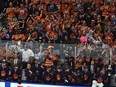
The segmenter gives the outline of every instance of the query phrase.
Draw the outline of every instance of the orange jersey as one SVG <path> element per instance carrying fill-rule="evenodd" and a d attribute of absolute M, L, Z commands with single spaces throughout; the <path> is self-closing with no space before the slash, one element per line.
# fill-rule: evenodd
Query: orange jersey
<path fill-rule="evenodd" d="M 12 8 L 14 7 L 10 8 L 7 8 L 6 13 L 8 16 L 8 18 L 13 18 L 15 15 L 17 11 L 16 12 L 16 8 Z"/>
<path fill-rule="evenodd" d="M 62 6 L 61 6 L 63 14 L 67 14 L 65 15 L 70 16 L 70 12 L 71 6 L 72 5 L 62 4 Z"/>
<path fill-rule="evenodd" d="M 28 13 L 27 9 L 25 8 L 19 8 L 19 15 L 18 16 L 23 18 L 27 18 L 26 17 Z"/>
<path fill-rule="evenodd" d="M 53 65 L 53 61 L 48 59 L 46 59 L 45 62 L 45 66 L 52 66 Z"/>

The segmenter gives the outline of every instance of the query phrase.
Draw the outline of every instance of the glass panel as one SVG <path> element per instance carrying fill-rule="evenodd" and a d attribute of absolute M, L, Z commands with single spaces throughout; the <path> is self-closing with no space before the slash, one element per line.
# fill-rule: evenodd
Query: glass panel
<path fill-rule="evenodd" d="M 111 58 L 110 60 L 111 54 L 110 47 L 106 47 L 104 48 L 101 46 L 96 45 L 92 44 L 83 44 L 83 43 L 77 46 L 77 48 L 76 57 L 77 55 L 76 62 L 76 70 L 80 70 L 80 71 L 84 70 L 84 68 L 88 67 L 89 69 L 89 67 L 93 62 L 93 60 L 95 64 L 99 66 L 104 64 L 105 66 L 105 64 L 110 62 Z M 94 71 L 90 71 L 93 72 L 94 74 Z M 81 67 L 84 66 L 83 68 Z"/>
<path fill-rule="evenodd" d="M 28 80 L 26 78 L 25 72 L 26 74 L 27 63 L 31 63 L 32 64 L 38 61 L 44 68 L 48 69 L 51 67 L 53 68 L 55 65 L 57 69 L 71 70 L 72 73 L 76 71 L 81 74 L 81 72 L 85 70 L 88 67 L 92 73 L 96 72 L 91 68 L 91 63 L 92 65 L 94 60 L 95 65 L 99 66 L 103 64 L 106 64 L 110 62 L 110 64 L 115 61 L 116 55 L 116 47 L 112 47 L 112 48 L 107 46 L 107 47 L 100 46 L 92 44 L 63 44 L 47 43 L 29 42 L 22 42 L 18 41 L 18 42 L 13 41 L 11 42 L 1 42 L 0 45 L 0 58 L 1 62 L 4 58 L 5 59 L 9 61 L 8 64 L 11 64 L 15 62 L 9 62 L 13 60 L 17 57 L 23 62 L 21 62 L 21 66 L 19 66 L 22 71 L 22 80 L 24 81 Z M 26 57 L 24 57 L 24 51 L 26 51 L 27 50 L 31 50 L 33 54 L 33 56 L 30 56 L 26 59 L 28 60 L 22 59 Z M 26 67 L 25 65 L 26 63 Z M 15 67 L 14 65 L 13 67 Z"/>

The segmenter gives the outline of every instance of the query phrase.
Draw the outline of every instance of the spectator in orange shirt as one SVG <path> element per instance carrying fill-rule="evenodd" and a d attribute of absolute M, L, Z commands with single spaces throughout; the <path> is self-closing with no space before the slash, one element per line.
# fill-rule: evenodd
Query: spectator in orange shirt
<path fill-rule="evenodd" d="M 26 27 L 29 28 L 35 27 L 34 20 L 31 14 L 27 19 L 26 22 Z"/>
<path fill-rule="evenodd" d="M 18 28 L 19 27 L 19 23 L 17 19 L 18 18 L 13 18 L 11 19 L 13 20 L 8 22 L 8 26 L 9 30 L 13 31 L 15 29 L 13 28 Z"/>
<path fill-rule="evenodd" d="M 28 14 L 28 12 L 27 7 L 26 9 L 22 3 L 21 2 L 20 7 L 18 10 L 18 17 L 19 21 L 23 21 L 22 20 L 26 19 L 26 18 Z"/>
<path fill-rule="evenodd" d="M 67 4 L 63 3 L 65 4 L 62 4 L 62 9 L 63 17 L 65 18 L 69 18 L 70 17 L 70 13 L 71 5 L 66 3 Z"/>
<path fill-rule="evenodd" d="M 13 7 L 13 3 L 11 1 L 9 4 L 9 8 L 7 8 L 6 13 L 8 16 L 8 21 L 11 21 L 14 16 L 15 18 L 17 11 L 15 10 L 17 9 Z"/>

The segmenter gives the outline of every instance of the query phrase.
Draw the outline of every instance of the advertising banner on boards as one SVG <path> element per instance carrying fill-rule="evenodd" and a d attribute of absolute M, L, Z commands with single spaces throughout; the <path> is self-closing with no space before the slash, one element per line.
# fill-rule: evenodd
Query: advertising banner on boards
<path fill-rule="evenodd" d="M 91 87 L 89 86 L 72 86 L 58 85 L 51 85 L 45 84 L 41 84 L 27 83 L 23 83 L 19 84 L 14 82 L 0 82 L 0 87 Z"/>
<path fill-rule="evenodd" d="M 24 83 L 20 84 L 16 83 L 12 83 L 11 82 L 10 87 L 88 87 L 86 86 L 68 86 L 56 85 L 50 85 L 38 84 L 30 84 Z"/>
<path fill-rule="evenodd" d="M 5 82 L 0 82 L 0 87 L 5 87 Z"/>

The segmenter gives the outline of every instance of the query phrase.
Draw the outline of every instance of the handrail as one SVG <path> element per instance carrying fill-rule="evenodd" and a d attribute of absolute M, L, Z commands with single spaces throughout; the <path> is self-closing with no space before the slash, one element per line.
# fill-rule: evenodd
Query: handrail
<path fill-rule="evenodd" d="M 7 14 L 3 13 L 6 11 L 6 8 L 3 8 L 5 9 L 1 12 L 0 17 L 0 19 L 3 19 L 1 18 Z"/>

